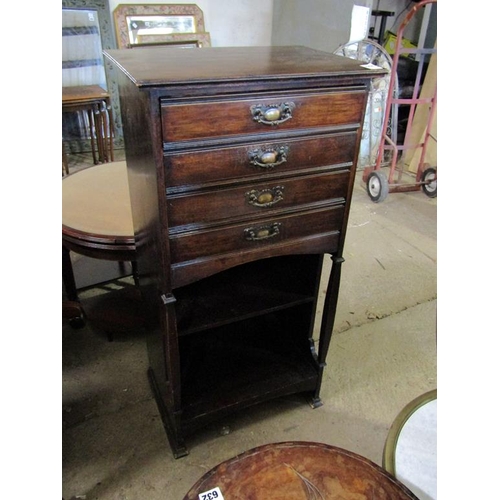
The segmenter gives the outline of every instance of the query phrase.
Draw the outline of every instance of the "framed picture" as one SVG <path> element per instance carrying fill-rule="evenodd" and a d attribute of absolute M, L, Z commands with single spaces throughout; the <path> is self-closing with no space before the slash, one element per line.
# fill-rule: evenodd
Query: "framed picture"
<path fill-rule="evenodd" d="M 209 33 L 205 32 L 203 13 L 200 8 L 193 4 L 121 4 L 113 11 L 118 48 L 130 48 L 141 45 L 159 45 L 163 44 L 201 47 L 210 45 L 210 38 Z"/>

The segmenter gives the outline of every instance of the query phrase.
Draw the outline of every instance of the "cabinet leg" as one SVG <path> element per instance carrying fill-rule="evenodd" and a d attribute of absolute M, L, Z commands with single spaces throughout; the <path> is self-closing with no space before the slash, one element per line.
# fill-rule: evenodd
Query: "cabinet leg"
<path fill-rule="evenodd" d="M 150 368 L 148 371 L 148 377 L 152 391 L 154 395 L 167 436 L 175 459 L 181 458 L 189 454 L 185 442 L 178 429 L 179 426 L 174 423 L 170 414 L 166 408 L 157 383 L 153 370 Z"/>
<path fill-rule="evenodd" d="M 312 408 L 315 409 L 324 405 L 320 397 L 316 394 L 310 399 L 309 403 Z"/>
<path fill-rule="evenodd" d="M 312 401 L 319 400 L 319 394 L 323 373 L 326 366 L 326 359 L 333 331 L 339 293 L 341 274 L 341 265 L 345 258 L 332 256 L 333 264 L 328 283 L 323 311 L 318 352 L 318 361 L 320 369 L 316 393 Z"/>

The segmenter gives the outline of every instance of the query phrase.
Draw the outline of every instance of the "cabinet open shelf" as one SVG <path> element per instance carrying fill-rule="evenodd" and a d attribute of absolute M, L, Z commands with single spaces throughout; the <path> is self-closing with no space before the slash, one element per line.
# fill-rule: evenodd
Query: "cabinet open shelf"
<path fill-rule="evenodd" d="M 239 321 L 308 303 L 314 303 L 316 299 L 316 279 L 321 267 L 320 255 L 310 255 L 265 259 L 237 267 L 187 286 L 175 290 L 178 335 L 181 336 Z"/>

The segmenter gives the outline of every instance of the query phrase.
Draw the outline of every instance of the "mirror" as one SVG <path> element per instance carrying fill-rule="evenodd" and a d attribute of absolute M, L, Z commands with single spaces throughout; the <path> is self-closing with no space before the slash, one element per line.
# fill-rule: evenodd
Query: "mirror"
<path fill-rule="evenodd" d="M 107 87 L 100 31 L 98 20 L 98 12 L 94 10 L 72 9 L 63 9 L 62 14 L 62 87 L 70 87 L 84 85 L 98 85 L 107 91 Z"/>
<path fill-rule="evenodd" d="M 156 4 L 119 4 L 113 12 L 118 48 L 132 48 L 147 45 L 159 45 L 191 47 L 207 47 L 211 45 L 209 33 L 205 32 L 203 13 L 200 8 L 192 4 Z"/>
<path fill-rule="evenodd" d="M 102 50 L 115 49 L 116 45 L 112 31 L 110 11 L 108 0 L 62 0 L 63 18 L 63 38 L 65 29 L 65 17 L 73 15 L 82 22 L 84 26 L 76 25 L 80 31 L 85 25 L 88 33 L 75 35 L 75 38 L 82 35 L 81 42 L 85 40 L 85 55 L 82 59 L 93 58 L 90 53 L 96 55 L 92 64 L 88 64 L 87 69 L 89 75 L 89 67 L 96 71 L 92 79 L 98 78 L 101 83 L 93 83 L 99 85 L 110 94 L 114 131 L 114 144 L 116 148 L 123 148 L 123 137 L 116 70 L 102 55 Z M 70 84 L 64 82 L 71 82 L 71 85 L 88 85 L 87 80 L 79 80 L 76 78 L 83 78 L 83 69 L 71 68 L 72 63 L 65 62 L 64 51 L 63 47 L 63 86 Z M 98 48 L 97 33 L 100 39 L 100 46 Z M 71 26 L 66 26 L 68 34 Z M 74 36 L 67 36 L 68 40 Z M 81 75 L 76 76 L 79 70 Z"/>

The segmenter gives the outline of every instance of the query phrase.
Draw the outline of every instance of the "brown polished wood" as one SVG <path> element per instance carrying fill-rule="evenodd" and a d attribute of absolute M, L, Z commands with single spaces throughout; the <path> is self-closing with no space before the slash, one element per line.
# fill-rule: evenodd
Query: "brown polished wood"
<path fill-rule="evenodd" d="M 104 55 L 119 71 L 119 85 L 134 228 L 142 291 L 148 307 L 150 380 L 174 456 L 187 455 L 186 436 L 210 422 L 254 404 L 287 394 L 304 393 L 314 408 L 320 406 L 321 380 L 332 332 L 340 280 L 340 268 L 365 106 L 371 79 L 382 72 L 363 68 L 357 61 L 302 47 L 251 47 L 172 51 L 160 48 L 145 48 L 140 51 L 109 51 Z M 318 352 L 312 337 L 324 254 L 331 254 L 333 263 L 320 331 Z"/>
<path fill-rule="evenodd" d="M 351 162 L 354 155 L 357 136 L 356 131 L 350 131 L 311 137 L 293 139 L 289 138 L 275 141 L 261 141 L 241 146 L 200 149 L 170 153 L 164 155 L 165 180 L 169 194 L 198 188 L 209 183 L 215 183 L 219 186 L 243 180 L 259 180 L 263 174 L 269 179 L 303 173 L 314 168 L 316 172 L 321 168 L 330 170 L 332 165 L 342 165 Z M 214 168 L 206 168 L 210 164 Z"/>
<path fill-rule="evenodd" d="M 281 119 L 279 130 L 295 130 L 303 128 L 328 127 L 357 123 L 361 118 L 362 108 L 359 104 L 364 102 L 364 91 L 359 88 L 346 92 L 336 92 L 316 94 L 278 94 L 257 99 L 223 100 L 207 103 L 203 102 L 194 104 L 163 104 L 162 109 L 163 134 L 165 142 L 191 140 L 214 137 L 225 137 L 242 134 L 268 134 L 269 130 L 264 125 L 272 127 Z M 273 112 L 279 117 L 274 120 L 258 120 L 260 115 Z M 290 105 L 290 112 L 282 118 L 281 105 Z"/>
<path fill-rule="evenodd" d="M 248 451 L 224 462 L 210 470 L 188 491 L 183 500 L 217 500 L 217 495 L 221 494 L 225 500 L 280 500 L 285 499 L 302 500 L 319 499 L 328 500 L 345 499 L 368 500 L 417 500 L 416 496 L 404 485 L 378 465 L 359 455 L 344 449 L 319 443 L 307 442 L 285 442 L 265 445 Z"/>

